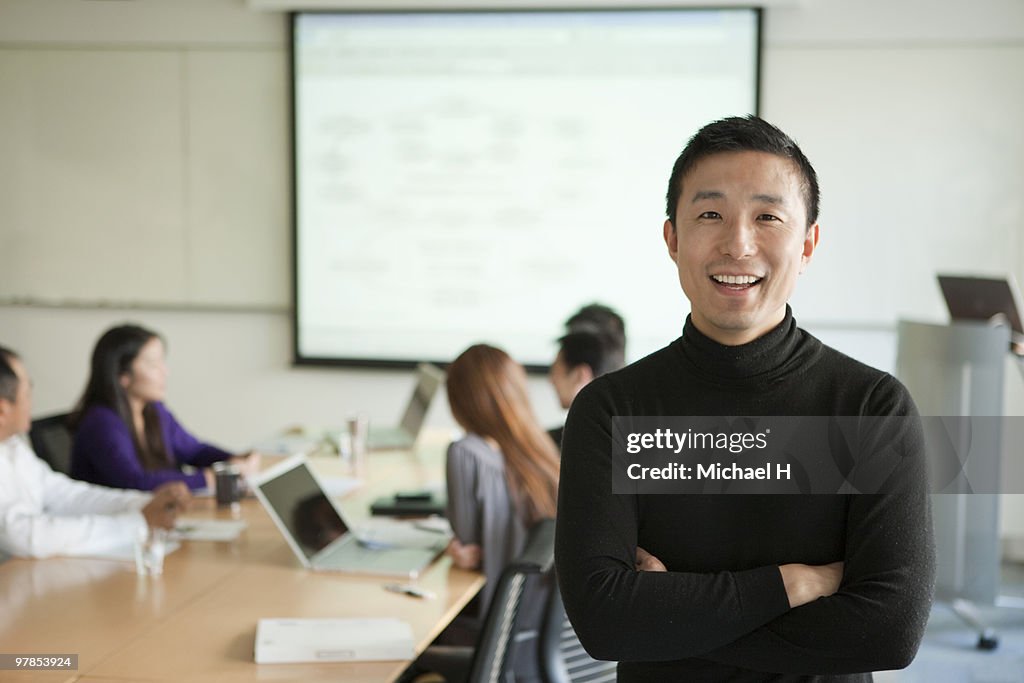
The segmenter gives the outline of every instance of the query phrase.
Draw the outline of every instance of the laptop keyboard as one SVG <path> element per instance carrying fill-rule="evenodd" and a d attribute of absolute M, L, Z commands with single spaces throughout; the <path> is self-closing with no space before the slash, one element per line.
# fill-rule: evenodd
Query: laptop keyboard
<path fill-rule="evenodd" d="M 417 523 L 405 521 L 396 521 L 388 519 L 373 519 L 363 524 L 358 531 L 360 537 L 370 542 L 395 548 L 420 549 L 434 550 L 439 552 L 444 550 L 452 536 L 447 524 L 443 527 L 429 527 L 425 529 Z"/>
<path fill-rule="evenodd" d="M 414 573 L 421 569 L 436 555 L 438 551 L 412 548 L 399 548 L 373 549 L 362 547 L 352 535 L 333 546 L 324 554 L 316 558 L 316 568 L 350 571 L 379 572 L 399 575 Z"/>

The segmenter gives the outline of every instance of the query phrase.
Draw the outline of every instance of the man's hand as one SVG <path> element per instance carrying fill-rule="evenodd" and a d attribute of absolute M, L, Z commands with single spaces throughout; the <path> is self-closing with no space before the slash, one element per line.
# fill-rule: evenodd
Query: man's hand
<path fill-rule="evenodd" d="M 835 562 L 825 565 L 786 564 L 779 567 L 791 609 L 813 601 L 821 597 L 827 597 L 835 593 L 838 589 L 843 576 L 843 562 Z"/>
<path fill-rule="evenodd" d="M 796 607 L 833 594 L 838 590 L 843 574 L 843 562 L 837 562 L 826 565 L 815 566 L 802 564 L 789 564 L 779 566 L 791 608 Z M 667 568 L 657 557 L 637 546 L 635 564 L 637 571 L 666 572 Z"/>
<path fill-rule="evenodd" d="M 638 546 L 636 552 L 636 559 L 635 564 L 637 571 L 642 571 L 667 572 L 666 566 L 655 556 Z"/>
<path fill-rule="evenodd" d="M 141 511 L 148 525 L 152 528 L 160 528 L 169 529 L 173 528 L 178 514 L 186 509 L 190 501 L 191 496 L 187 486 L 181 481 L 164 484 L 154 490 L 152 499 Z"/>
<path fill-rule="evenodd" d="M 463 544 L 457 539 L 452 538 L 448 546 L 446 552 L 451 556 L 456 567 L 466 570 L 475 570 L 479 568 L 481 563 L 481 546 L 477 544 Z"/>

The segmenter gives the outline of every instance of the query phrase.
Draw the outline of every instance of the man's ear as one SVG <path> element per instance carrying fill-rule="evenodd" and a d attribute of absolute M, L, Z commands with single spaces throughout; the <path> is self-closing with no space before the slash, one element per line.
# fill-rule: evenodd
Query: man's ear
<path fill-rule="evenodd" d="M 815 223 L 806 231 L 801 260 L 800 274 L 801 274 L 810 262 L 819 241 L 819 224 Z"/>
<path fill-rule="evenodd" d="M 678 239 L 675 227 L 670 219 L 667 219 L 664 224 L 663 229 L 663 237 L 667 247 L 670 258 L 675 262 L 677 261 L 678 247 Z"/>
<path fill-rule="evenodd" d="M 0 426 L 6 423 L 6 422 L 13 410 L 13 406 L 12 402 L 5 398 L 0 398 Z"/>
<path fill-rule="evenodd" d="M 582 363 L 575 367 L 571 372 L 574 385 L 581 388 L 592 381 L 594 378 L 594 372 L 590 365 L 586 363 Z"/>

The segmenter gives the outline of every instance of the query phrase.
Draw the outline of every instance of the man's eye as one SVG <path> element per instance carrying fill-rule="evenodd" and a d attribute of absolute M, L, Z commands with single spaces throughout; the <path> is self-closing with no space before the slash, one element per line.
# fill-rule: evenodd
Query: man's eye
<path fill-rule="evenodd" d="M 718 219 L 722 217 L 718 212 L 714 211 L 706 211 L 697 216 L 702 219 Z"/>
<path fill-rule="evenodd" d="M 774 215 L 768 214 L 759 215 L 757 220 L 766 222 L 779 221 L 780 219 Z"/>

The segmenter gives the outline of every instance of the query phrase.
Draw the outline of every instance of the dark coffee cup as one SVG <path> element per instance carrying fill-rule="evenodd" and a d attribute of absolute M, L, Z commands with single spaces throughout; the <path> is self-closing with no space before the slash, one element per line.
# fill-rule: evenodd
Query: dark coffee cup
<path fill-rule="evenodd" d="M 213 465 L 215 477 L 216 499 L 218 506 L 222 507 L 235 506 L 239 505 L 243 495 L 242 480 L 239 470 L 233 465 L 224 462 L 220 462 Z"/>

